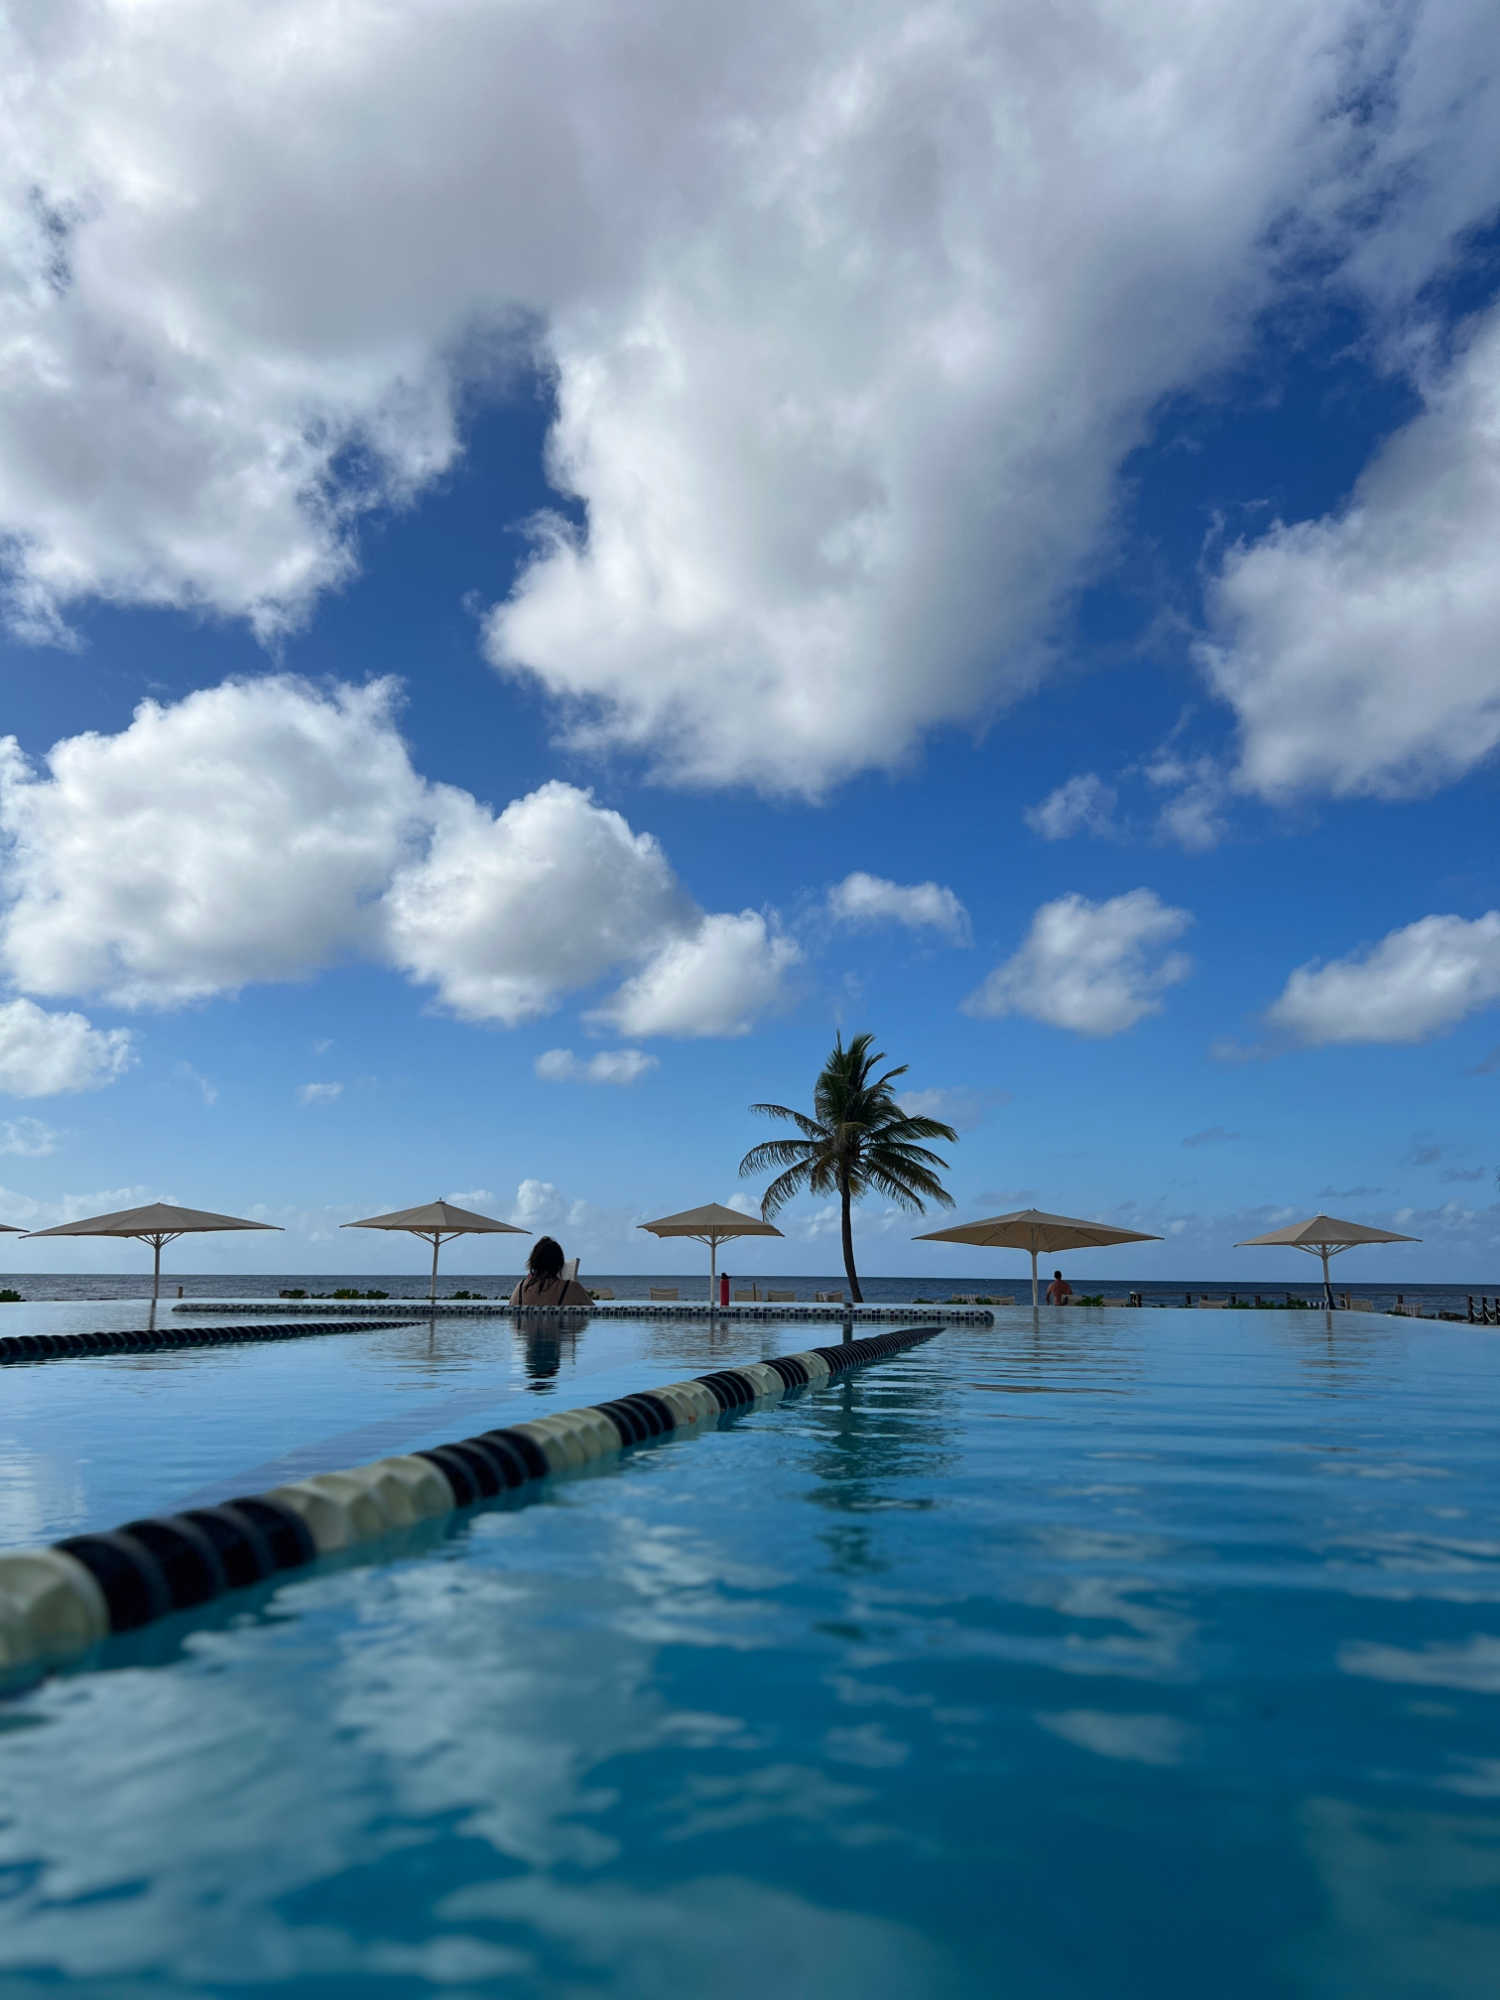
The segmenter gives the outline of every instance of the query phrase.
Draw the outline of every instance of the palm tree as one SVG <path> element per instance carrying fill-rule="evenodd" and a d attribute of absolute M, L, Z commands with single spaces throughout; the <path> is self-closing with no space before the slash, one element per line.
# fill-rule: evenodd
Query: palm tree
<path fill-rule="evenodd" d="M 840 1033 L 814 1087 L 814 1117 L 775 1103 L 753 1103 L 751 1111 L 795 1124 L 802 1137 L 767 1141 L 750 1149 L 740 1164 L 740 1176 L 757 1175 L 773 1168 L 781 1170 L 762 1196 L 762 1218 L 769 1221 L 798 1193 L 840 1197 L 844 1261 L 852 1303 L 863 1303 L 852 1250 L 851 1203 L 872 1190 L 910 1212 L 923 1213 L 928 1200 L 952 1207 L 954 1203 L 933 1170 L 947 1168 L 947 1161 L 918 1142 L 935 1139 L 955 1144 L 958 1136 L 952 1127 L 933 1119 L 904 1114 L 889 1087 L 908 1067 L 904 1065 L 873 1075 L 886 1056 L 873 1050 L 873 1036 L 862 1032 L 845 1047 Z"/>

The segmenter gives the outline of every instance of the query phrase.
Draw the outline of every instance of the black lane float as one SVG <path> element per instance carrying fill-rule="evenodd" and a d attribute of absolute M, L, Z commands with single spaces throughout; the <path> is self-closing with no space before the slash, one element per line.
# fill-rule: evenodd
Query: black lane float
<path fill-rule="evenodd" d="M 0 1336 L 0 1366 L 62 1357 L 124 1352 L 139 1352 L 302 1338 L 320 1335 L 347 1334 L 417 1324 L 416 1315 L 404 1319 L 378 1318 L 321 1322 L 297 1321 L 204 1327 L 171 1327 L 159 1329 Z"/>
<path fill-rule="evenodd" d="M 829 1380 L 931 1339 L 938 1329 L 921 1325 L 733 1368 L 604 1403 L 491 1430 L 457 1442 L 291 1483 L 262 1494 L 131 1522 L 114 1531 L 73 1535 L 49 1547 L 0 1554 L 0 1669 L 50 1664 L 125 1632 L 333 1553 L 655 1439 Z"/>

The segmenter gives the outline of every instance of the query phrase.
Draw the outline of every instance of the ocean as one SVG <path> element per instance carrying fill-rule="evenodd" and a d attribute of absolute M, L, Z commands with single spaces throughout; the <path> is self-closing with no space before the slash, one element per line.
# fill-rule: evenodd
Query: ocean
<path fill-rule="evenodd" d="M 163 1272 L 162 1301 L 274 1298 L 285 1289 L 301 1288 L 310 1296 L 346 1289 L 383 1291 L 394 1299 L 426 1299 L 427 1274 L 200 1274 Z M 1063 1267 L 1077 1297 L 1139 1293 L 1145 1306 L 1184 1306 L 1204 1296 L 1279 1305 L 1290 1296 L 1317 1303 L 1322 1280 L 1315 1264 L 1300 1282 L 1268 1278 L 1251 1287 L 1240 1279 L 1162 1281 L 1112 1277 L 1063 1259 Z M 943 1278 L 878 1276 L 860 1278 L 866 1304 L 902 1304 L 922 1300 L 943 1303 L 957 1294 L 1008 1295 L 1023 1305 L 1029 1297 L 1029 1274 L 991 1269 Z M 1500 1296 L 1500 1274 L 1441 1284 L 1387 1283 L 1352 1272 L 1335 1276 L 1335 1294 L 1341 1303 L 1344 1292 L 1386 1311 L 1400 1299 L 1429 1313 L 1466 1312 L 1468 1299 Z M 0 1276 L 0 1285 L 19 1291 L 24 1301 L 82 1302 L 150 1299 L 150 1271 L 117 1273 L 18 1273 Z M 618 1299 L 644 1297 L 650 1287 L 677 1287 L 682 1303 L 707 1299 L 707 1271 L 613 1274 L 584 1271 L 584 1283 L 613 1291 Z M 440 1299 L 462 1291 L 501 1299 L 508 1297 L 519 1272 L 500 1274 L 439 1274 Z M 769 1285 L 810 1301 L 816 1291 L 843 1291 L 846 1283 L 840 1273 L 755 1277 L 763 1297 Z M 753 1280 L 735 1279 L 736 1290 Z"/>

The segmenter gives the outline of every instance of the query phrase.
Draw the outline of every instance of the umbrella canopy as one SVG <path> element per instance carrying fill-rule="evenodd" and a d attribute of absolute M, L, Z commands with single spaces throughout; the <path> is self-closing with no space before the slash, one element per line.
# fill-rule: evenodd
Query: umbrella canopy
<path fill-rule="evenodd" d="M 924 1234 L 914 1239 L 953 1242 L 990 1248 L 1017 1248 L 1030 1252 L 1032 1267 L 1032 1305 L 1038 1305 L 1037 1256 L 1066 1250 L 1110 1246 L 1130 1242 L 1162 1239 L 1149 1233 L 1138 1232 L 1105 1224 L 1028 1209 Z"/>
<path fill-rule="evenodd" d="M 430 1302 L 435 1302 L 439 1249 L 443 1242 L 462 1235 L 482 1233 L 531 1233 L 513 1225 L 469 1211 L 440 1199 L 428 1204 L 347 1223 L 342 1226 L 407 1232 L 432 1242 Z"/>
<path fill-rule="evenodd" d="M 1247 1240 L 1234 1247 L 1284 1246 L 1297 1248 L 1321 1257 L 1326 1306 L 1334 1304 L 1328 1264 L 1330 1257 L 1358 1244 L 1421 1241 L 1417 1238 L 1319 1214 L 1306 1221 Z"/>
<path fill-rule="evenodd" d="M 709 1290 L 710 1309 L 714 1304 L 717 1251 L 720 1242 L 744 1236 L 783 1236 L 779 1229 L 761 1219 L 717 1203 L 709 1203 L 693 1209 L 639 1225 L 643 1229 L 661 1238 L 675 1237 L 692 1239 L 709 1244 L 711 1255 Z"/>
<path fill-rule="evenodd" d="M 153 1305 L 159 1296 L 161 1250 L 164 1245 L 188 1233 L 206 1233 L 234 1230 L 267 1230 L 281 1227 L 204 1211 L 155 1202 L 138 1208 L 108 1213 L 39 1231 L 25 1232 L 31 1237 L 104 1236 L 139 1239 L 152 1244 L 154 1251 Z"/>

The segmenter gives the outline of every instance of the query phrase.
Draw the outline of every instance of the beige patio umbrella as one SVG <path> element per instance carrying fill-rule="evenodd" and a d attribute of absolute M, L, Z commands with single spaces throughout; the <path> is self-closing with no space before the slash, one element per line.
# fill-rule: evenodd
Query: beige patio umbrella
<path fill-rule="evenodd" d="M 1293 1247 L 1321 1257 L 1326 1307 L 1333 1304 L 1329 1258 L 1359 1244 L 1421 1241 L 1412 1237 L 1330 1217 L 1321 1213 L 1308 1220 L 1243 1242 L 1234 1247 L 1281 1246 Z"/>
<path fill-rule="evenodd" d="M 161 1249 L 187 1233 L 209 1233 L 234 1230 L 267 1230 L 281 1227 L 167 1204 L 156 1203 L 132 1209 L 109 1213 L 39 1231 L 25 1232 L 30 1237 L 103 1236 L 138 1239 L 152 1244 L 154 1252 L 152 1305 L 159 1299 Z"/>
<path fill-rule="evenodd" d="M 912 1240 L 947 1241 L 992 1248 L 1005 1247 L 1030 1251 L 1032 1306 L 1038 1306 L 1037 1256 L 1068 1250 L 1111 1246 L 1129 1242 L 1161 1239 L 1153 1234 L 1027 1209 L 922 1235 Z"/>
<path fill-rule="evenodd" d="M 783 1236 L 780 1230 L 759 1218 L 716 1203 L 711 1203 L 637 1226 L 661 1238 L 686 1238 L 706 1243 L 710 1248 L 709 1307 L 713 1307 L 719 1243 L 743 1236 Z"/>
<path fill-rule="evenodd" d="M 348 1223 L 340 1226 L 408 1232 L 432 1242 L 430 1302 L 435 1303 L 439 1250 L 442 1243 L 462 1235 L 481 1233 L 531 1233 L 516 1226 L 460 1208 L 440 1198 L 432 1203 Z"/>

